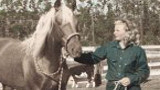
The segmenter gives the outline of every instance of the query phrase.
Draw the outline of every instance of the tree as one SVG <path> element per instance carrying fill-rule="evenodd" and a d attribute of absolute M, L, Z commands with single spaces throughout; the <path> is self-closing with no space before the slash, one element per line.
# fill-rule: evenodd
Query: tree
<path fill-rule="evenodd" d="M 136 22 L 141 33 L 142 39 L 141 37 L 142 44 L 160 44 L 160 25 L 159 27 L 160 21 L 160 1 L 156 0 L 102 0 L 79 0 L 80 2 L 76 2 L 74 1 L 79 1 L 77 0 L 67 0 L 66 2 L 70 7 L 75 8 L 78 13 L 77 17 L 79 22 L 78 24 L 79 32 L 81 33 L 82 43 L 84 45 L 97 45 L 105 43 L 112 40 L 113 36 L 114 25 L 114 21 L 117 17 L 126 16 L 132 20 Z M 5 37 L 10 37 L 22 39 L 27 36 L 35 30 L 36 24 L 41 14 L 49 10 L 53 5 L 53 1 L 49 0 L 48 1 L 40 0 L 1 0 L 0 3 L 0 36 Z M 73 1 L 74 3 L 74 7 L 72 7 L 72 6 Z M 77 8 L 75 7 L 77 4 Z"/>

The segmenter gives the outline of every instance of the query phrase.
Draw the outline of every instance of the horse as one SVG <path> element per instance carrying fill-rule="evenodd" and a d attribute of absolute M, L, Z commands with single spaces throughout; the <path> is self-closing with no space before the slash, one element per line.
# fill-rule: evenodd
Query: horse
<path fill-rule="evenodd" d="M 83 64 L 81 63 L 75 62 L 73 58 L 69 57 L 67 59 L 67 63 L 69 70 L 71 74 L 71 78 L 70 81 L 72 82 L 72 86 L 70 87 L 75 88 L 79 87 L 79 83 L 88 83 L 85 86 L 86 88 L 91 87 L 97 87 L 101 85 L 102 83 L 102 76 L 101 76 L 103 73 L 103 63 L 105 62 L 100 62 L 96 64 L 92 65 Z"/>
<path fill-rule="evenodd" d="M 62 53 L 61 49 L 63 48 L 67 51 L 70 56 L 75 57 L 79 57 L 81 54 L 82 50 L 81 48 L 80 37 L 79 33 L 76 32 L 77 21 L 73 13 L 73 11 L 59 0 L 56 0 L 54 7 L 53 7 L 46 13 L 41 16 L 36 27 L 36 29 L 34 33 L 29 37 L 22 41 L 9 38 L 0 38 L 0 81 L 3 85 L 4 86 L 3 90 L 6 90 L 5 86 L 11 87 L 11 90 L 15 89 L 18 90 L 66 90 L 67 81 L 68 81 L 70 74 L 68 67 L 65 60 L 62 56 L 61 53 Z"/>
<path fill-rule="evenodd" d="M 94 83 L 94 65 L 89 65 L 83 64 L 77 63 L 79 64 L 76 64 L 73 66 L 69 68 L 71 75 L 73 78 L 72 88 L 77 87 L 75 88 L 79 87 L 78 83 L 86 81 L 84 82 L 87 82 L 86 87 L 88 87 L 92 84 L 90 83 L 93 83 L 92 86 L 93 88 L 95 86 Z"/>

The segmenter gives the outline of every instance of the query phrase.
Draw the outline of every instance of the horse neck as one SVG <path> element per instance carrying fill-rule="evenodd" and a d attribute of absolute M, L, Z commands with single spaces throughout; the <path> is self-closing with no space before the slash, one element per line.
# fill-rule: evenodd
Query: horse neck
<path fill-rule="evenodd" d="M 50 72 L 54 72 L 58 69 L 61 58 L 61 50 L 62 46 L 60 42 L 61 41 L 55 40 L 50 39 L 52 38 L 47 38 L 46 44 L 44 50 L 44 56 L 42 60 L 43 65 L 46 70 L 46 71 Z"/>

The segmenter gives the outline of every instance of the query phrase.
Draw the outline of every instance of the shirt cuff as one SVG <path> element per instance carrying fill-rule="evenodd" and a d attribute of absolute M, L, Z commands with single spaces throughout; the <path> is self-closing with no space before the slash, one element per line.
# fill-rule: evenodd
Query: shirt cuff
<path fill-rule="evenodd" d="M 140 77 L 137 75 L 129 75 L 128 77 L 130 80 L 130 84 L 133 85 L 139 85 L 140 83 Z"/>

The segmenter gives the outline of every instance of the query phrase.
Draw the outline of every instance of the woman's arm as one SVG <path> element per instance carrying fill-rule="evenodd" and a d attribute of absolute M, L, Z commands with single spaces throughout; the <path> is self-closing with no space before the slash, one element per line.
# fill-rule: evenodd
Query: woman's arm
<path fill-rule="evenodd" d="M 138 57 L 137 67 L 137 71 L 133 74 L 128 76 L 131 82 L 131 84 L 133 84 L 137 85 L 143 82 L 148 78 L 150 73 L 149 66 L 148 66 L 146 54 L 144 50 L 142 48 Z"/>
<path fill-rule="evenodd" d="M 74 60 L 80 63 L 87 64 L 95 64 L 101 61 L 102 59 L 103 61 L 106 57 L 106 49 L 108 49 L 104 46 L 102 46 L 98 48 L 95 50 L 95 52 L 90 53 L 92 52 L 88 53 L 83 53 L 80 57 L 76 58 L 74 58 Z"/>
<path fill-rule="evenodd" d="M 92 55 L 94 53 L 84 53 L 82 54 L 81 55 L 81 56 L 77 58 L 74 58 L 74 60 L 80 63 L 87 64 L 93 64 L 97 63 L 93 60 Z M 98 61 L 97 60 L 97 62 L 98 62 Z"/>

